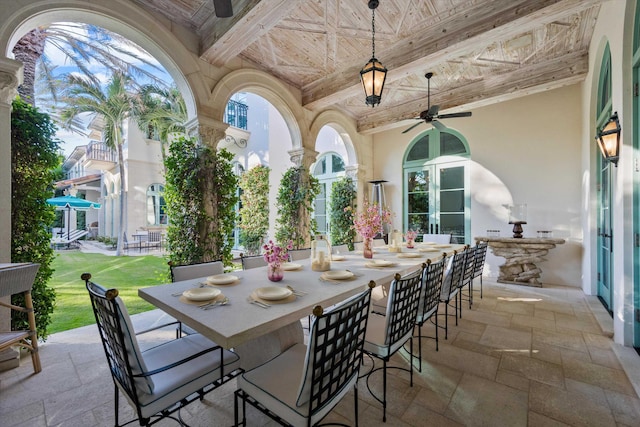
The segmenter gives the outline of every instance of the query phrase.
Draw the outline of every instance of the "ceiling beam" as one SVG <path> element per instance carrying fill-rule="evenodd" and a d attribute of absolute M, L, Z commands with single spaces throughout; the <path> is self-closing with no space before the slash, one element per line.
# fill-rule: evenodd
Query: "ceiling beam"
<path fill-rule="evenodd" d="M 551 90 L 583 81 L 588 71 L 588 52 L 575 52 L 565 56 L 519 68 L 511 72 L 487 77 L 479 81 L 447 91 L 443 91 L 432 97 L 432 105 L 438 104 L 442 107 L 440 113 L 456 112 L 493 104 L 543 91 Z M 424 99 L 417 100 L 385 110 L 374 111 L 358 122 L 358 132 L 365 134 L 371 134 L 401 126 L 408 126 L 412 123 L 406 120 L 418 117 L 421 111 L 427 109 L 427 100 L 425 95 Z"/>
<path fill-rule="evenodd" d="M 598 5 L 607 0 L 502 0 L 488 3 L 481 2 L 442 21 L 436 25 L 417 31 L 415 36 L 399 43 L 376 55 L 389 70 L 387 77 L 387 83 L 402 79 L 413 73 L 425 71 L 434 64 L 457 58 L 483 48 L 497 40 L 507 40 L 523 33 Z M 304 107 L 314 110 L 324 109 L 345 99 L 361 94 L 362 88 L 358 78 L 360 68 L 353 66 L 318 80 L 302 88 L 302 99 Z"/>
<path fill-rule="evenodd" d="M 212 14 L 199 31 L 201 37 L 201 58 L 216 66 L 222 66 L 232 59 L 239 56 L 243 50 L 264 35 L 300 5 L 303 0 L 243 0 L 242 4 L 234 5 L 234 16 L 230 18 L 217 18 Z"/>

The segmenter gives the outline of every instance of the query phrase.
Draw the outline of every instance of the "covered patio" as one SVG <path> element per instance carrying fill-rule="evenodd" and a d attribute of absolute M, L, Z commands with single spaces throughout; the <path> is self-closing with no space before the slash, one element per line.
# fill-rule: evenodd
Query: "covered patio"
<path fill-rule="evenodd" d="M 441 339 L 438 352 L 432 340 L 423 340 L 423 372 L 414 372 L 414 386 L 410 388 L 406 374 L 395 372 L 390 378 L 390 387 L 396 397 L 389 402 L 387 426 L 535 426 L 544 425 L 627 426 L 635 425 L 640 414 L 640 360 L 634 350 L 612 343 L 612 321 L 595 297 L 586 297 L 579 289 L 559 286 L 536 288 L 499 284 L 486 280 L 482 300 L 477 291 L 473 310 L 467 310 L 457 327 L 450 327 L 448 340 Z M 113 384 L 105 362 L 96 327 L 89 326 L 52 335 L 40 348 L 43 371 L 35 376 L 29 360 L 23 360 L 20 368 L 0 373 L 0 414 L 6 426 L 51 427 L 61 425 L 108 426 L 113 424 L 112 394 Z M 217 425 L 228 426 L 233 424 L 233 404 L 234 380 L 183 411 L 184 421 L 193 426 Z M 367 392 L 363 378 L 359 393 L 360 425 L 381 425 L 381 407 Z M 347 396 L 326 420 L 353 425 L 351 403 L 352 396 Z M 156 310 L 132 317 L 137 330 L 162 322 L 163 312 Z M 268 418 L 254 410 L 248 420 L 250 425 L 272 425 Z M 142 345 L 152 345 L 155 339 L 165 339 L 175 334 L 173 328 L 149 338 Z M 130 406 L 121 399 L 121 420 L 129 419 L 133 414 Z M 407 364 L 406 354 L 401 352 L 392 359 L 394 364 Z M 159 425 L 173 426 L 175 422 L 164 420 Z M 381 381 L 375 381 L 374 390 L 379 391 Z"/>

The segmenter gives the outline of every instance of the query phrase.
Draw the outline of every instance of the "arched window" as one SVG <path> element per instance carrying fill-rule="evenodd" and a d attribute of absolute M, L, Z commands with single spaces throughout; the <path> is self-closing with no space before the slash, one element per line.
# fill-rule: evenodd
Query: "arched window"
<path fill-rule="evenodd" d="M 168 225 L 168 219 L 166 211 L 166 205 L 163 194 L 164 194 L 164 185 L 156 183 L 150 185 L 147 190 L 147 225 Z"/>
<path fill-rule="evenodd" d="M 407 149 L 403 165 L 404 177 L 404 218 L 405 230 L 410 229 L 417 231 L 420 240 L 423 233 L 452 234 L 454 243 L 470 242 L 470 210 L 468 161 L 469 153 L 466 142 L 461 134 L 450 129 L 440 130 L 433 128 L 419 136 Z"/>
<path fill-rule="evenodd" d="M 329 234 L 330 225 L 328 220 L 329 216 L 328 205 L 331 195 L 331 188 L 333 183 L 341 177 L 345 175 L 345 164 L 343 158 L 338 154 L 334 152 L 327 152 L 320 156 L 312 170 L 312 174 L 319 180 L 320 188 L 320 192 L 314 202 L 314 215 L 317 225 L 317 232 L 321 234 Z"/>

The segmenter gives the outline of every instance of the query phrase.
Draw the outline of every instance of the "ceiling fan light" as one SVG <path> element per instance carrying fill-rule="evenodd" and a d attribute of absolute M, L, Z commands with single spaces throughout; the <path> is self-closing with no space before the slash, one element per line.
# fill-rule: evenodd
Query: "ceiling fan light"
<path fill-rule="evenodd" d="M 360 72 L 361 79 L 366 98 L 365 99 L 366 104 L 373 107 L 380 103 L 387 73 L 387 69 L 373 56 Z"/>
<path fill-rule="evenodd" d="M 609 120 L 598 134 L 596 140 L 604 158 L 612 163 L 616 166 L 619 159 L 619 153 L 621 129 L 617 113 L 614 113 Z"/>

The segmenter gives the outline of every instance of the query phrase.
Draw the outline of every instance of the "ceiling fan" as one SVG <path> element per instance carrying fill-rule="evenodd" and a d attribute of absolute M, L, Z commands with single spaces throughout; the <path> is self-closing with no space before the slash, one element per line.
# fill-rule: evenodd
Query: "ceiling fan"
<path fill-rule="evenodd" d="M 213 0 L 215 12 L 216 17 L 221 18 L 226 18 L 233 16 L 232 0 Z"/>
<path fill-rule="evenodd" d="M 406 129 L 401 133 L 406 133 L 418 126 L 424 121 L 426 123 L 431 123 L 436 128 L 440 130 L 446 129 L 446 126 L 437 119 L 442 119 L 464 117 L 469 117 L 473 114 L 470 112 L 464 112 L 445 114 L 438 114 L 439 109 L 439 105 L 435 105 L 431 106 L 430 101 L 430 80 L 433 76 L 433 72 L 429 72 L 425 74 L 428 82 L 428 108 L 420 113 L 419 117 L 414 118 L 421 121 Z"/>

